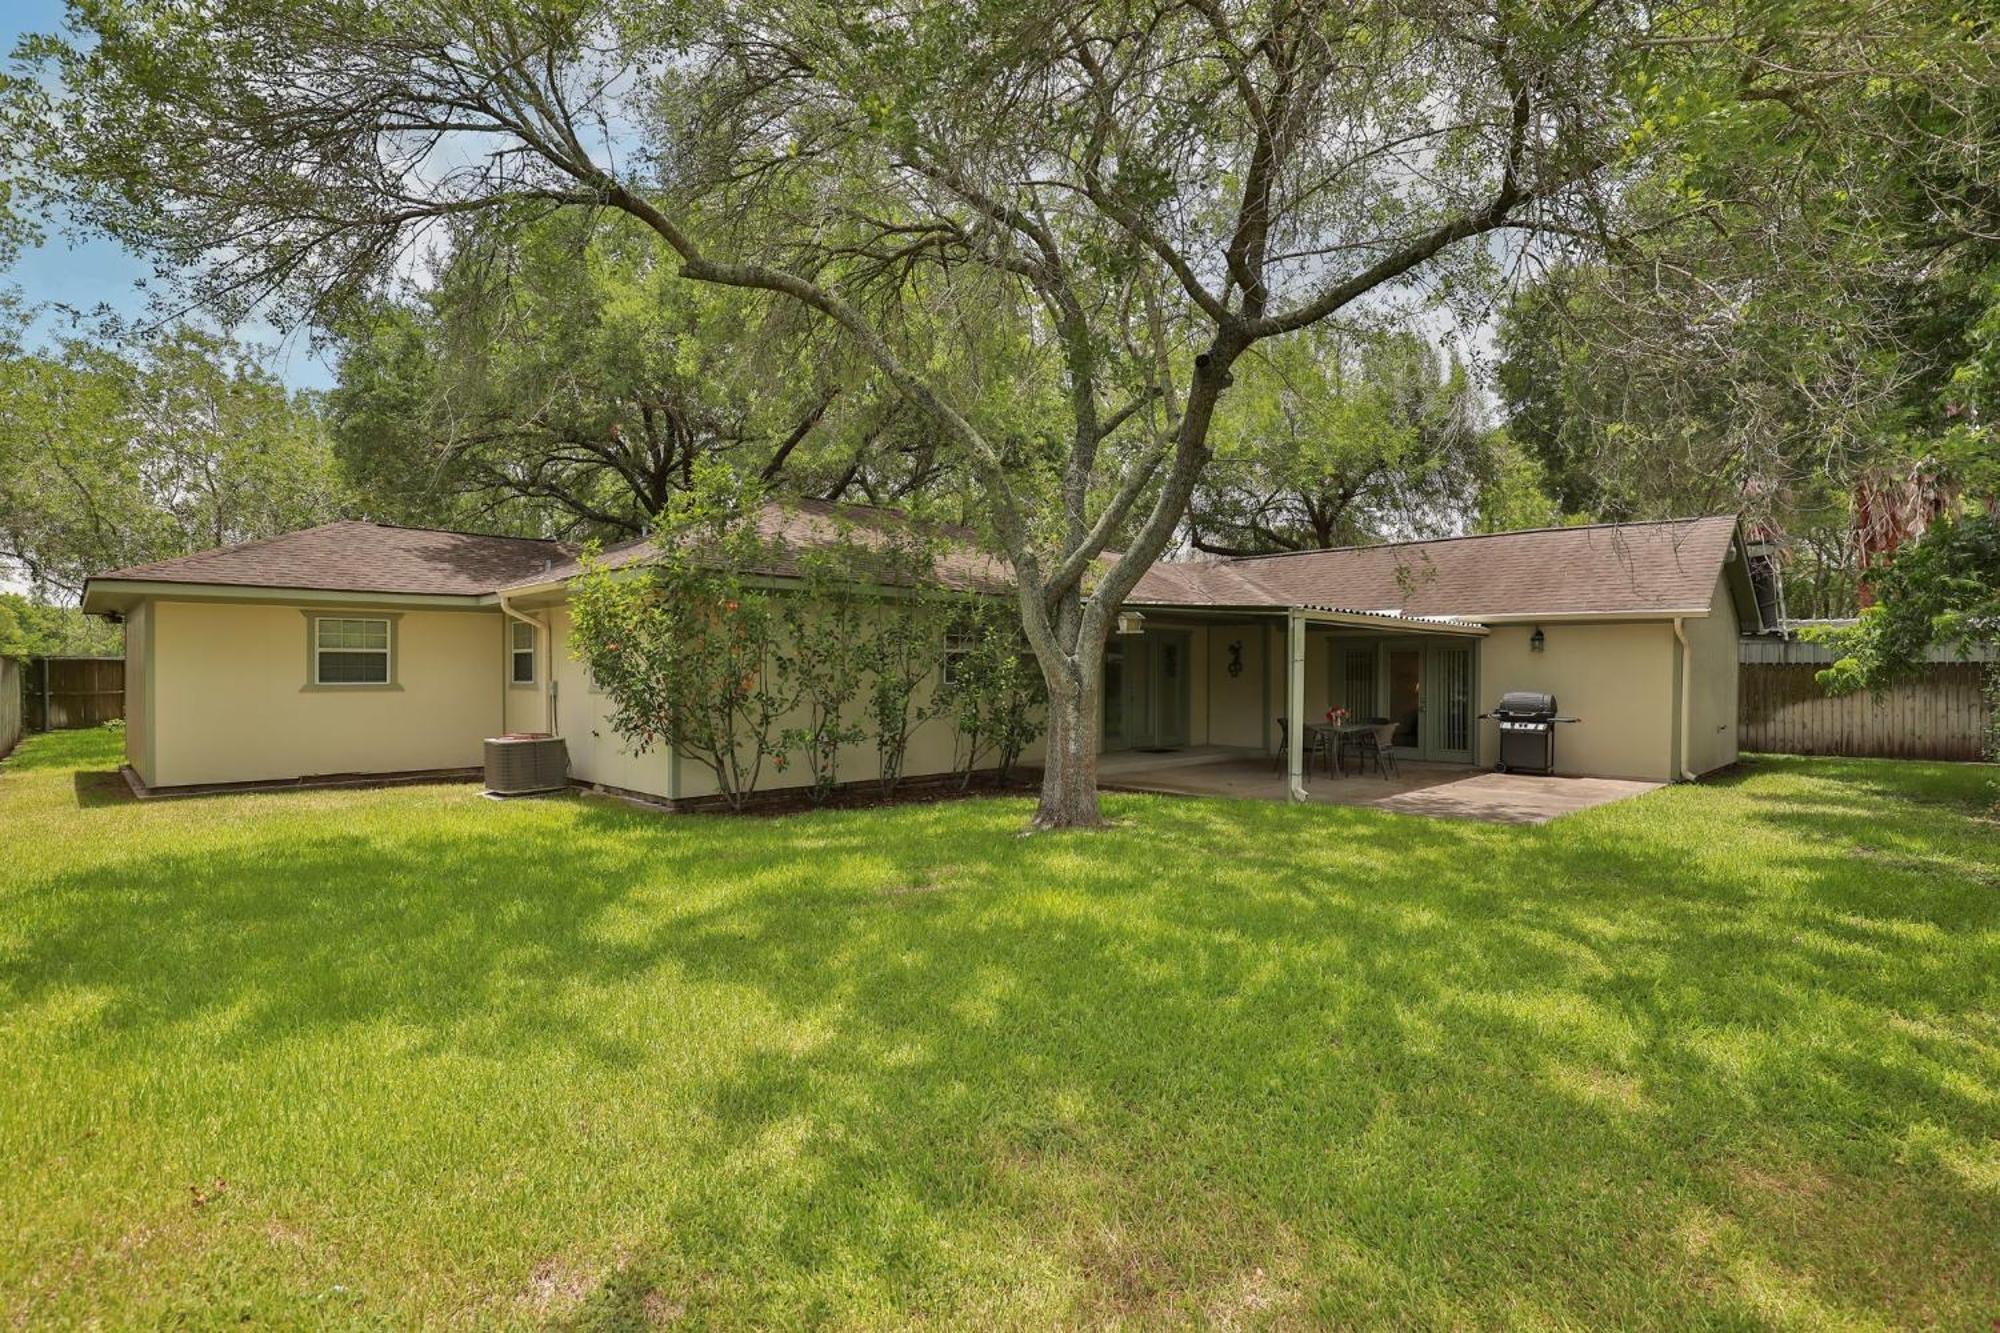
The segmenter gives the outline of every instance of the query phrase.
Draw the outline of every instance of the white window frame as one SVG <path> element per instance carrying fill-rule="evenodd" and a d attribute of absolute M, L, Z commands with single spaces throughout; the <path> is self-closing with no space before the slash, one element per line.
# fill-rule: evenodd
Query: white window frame
<path fill-rule="evenodd" d="M 396 625 L 394 616 L 342 614 L 316 615 L 309 615 L 311 658 L 310 683 L 314 688 L 335 690 L 348 689 L 376 689 L 395 688 L 397 683 L 395 655 L 396 649 Z M 330 681 L 323 679 L 321 672 L 323 654 L 329 652 L 379 654 L 383 660 L 384 679 L 365 681 Z M 353 622 L 382 625 L 384 646 L 380 648 L 325 647 L 321 637 L 321 625 L 330 622 Z"/>
<path fill-rule="evenodd" d="M 540 633 L 538 626 L 521 620 L 510 619 L 509 643 L 508 682 L 511 687 L 522 688 L 533 688 L 539 684 L 538 653 Z M 521 678 L 515 673 L 519 660 L 524 653 L 528 657 L 529 673 L 526 679 Z M 522 630 L 527 631 L 528 643 L 526 647 L 521 646 L 520 639 Z"/>
<path fill-rule="evenodd" d="M 969 631 L 948 628 L 945 633 L 940 673 L 940 682 L 945 685 L 954 685 L 958 683 L 956 669 L 961 659 L 970 655 L 977 648 L 977 635 Z"/>

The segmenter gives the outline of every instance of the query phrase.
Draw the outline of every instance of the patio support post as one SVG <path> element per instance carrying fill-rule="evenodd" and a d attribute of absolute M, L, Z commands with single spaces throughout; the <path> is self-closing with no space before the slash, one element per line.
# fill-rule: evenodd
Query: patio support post
<path fill-rule="evenodd" d="M 1292 802 L 1302 802 L 1308 799 L 1304 783 L 1304 745 L 1305 741 L 1304 690 L 1306 623 L 1303 612 L 1295 609 L 1287 612 L 1287 669 L 1286 718 L 1288 797 Z"/>

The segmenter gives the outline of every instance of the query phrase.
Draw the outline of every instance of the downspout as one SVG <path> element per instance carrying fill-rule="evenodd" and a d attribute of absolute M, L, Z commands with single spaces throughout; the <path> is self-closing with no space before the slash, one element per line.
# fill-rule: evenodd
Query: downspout
<path fill-rule="evenodd" d="M 549 643 L 548 651 L 543 655 L 544 661 L 539 673 L 544 702 L 545 730 L 551 735 L 556 734 L 556 722 L 553 709 L 552 650 L 551 636 L 540 622 L 514 609 L 502 594 L 497 601 L 504 615 L 529 626 L 537 631 L 536 644 Z M 508 643 L 509 652 L 503 667 L 503 689 L 507 683 L 511 670 L 511 643 Z M 505 721 L 503 696 L 503 731 Z"/>
<path fill-rule="evenodd" d="M 1691 782 L 1697 777 L 1689 767 L 1690 694 L 1692 669 L 1692 645 L 1685 632 L 1683 616 L 1674 616 L 1672 623 L 1675 636 L 1680 646 L 1680 681 L 1677 724 L 1678 728 L 1679 780 Z"/>
<path fill-rule="evenodd" d="M 1302 612 L 1292 608 L 1287 614 L 1287 760 L 1287 795 L 1290 802 L 1306 802 L 1309 798 L 1304 782 L 1304 672 L 1306 656 L 1306 623 Z"/>

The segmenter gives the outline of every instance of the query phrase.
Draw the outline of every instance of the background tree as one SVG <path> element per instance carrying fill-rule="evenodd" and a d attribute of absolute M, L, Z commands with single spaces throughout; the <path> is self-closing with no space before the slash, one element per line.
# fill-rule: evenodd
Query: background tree
<path fill-rule="evenodd" d="M 1551 494 L 1546 472 L 1537 458 L 1519 446 L 1505 426 L 1488 432 L 1484 444 L 1487 474 L 1479 490 L 1470 527 L 1477 532 L 1497 532 L 1559 525 L 1584 519 L 1565 512 Z"/>
<path fill-rule="evenodd" d="M 122 656 L 124 642 L 122 629 L 99 618 L 85 615 L 75 608 L 37 602 L 15 593 L 0 592 L 0 655 L 24 657 L 43 655 L 88 656 Z"/>
<path fill-rule="evenodd" d="M 705 461 L 720 461 L 783 492 L 831 497 L 854 490 L 894 498 L 936 479 L 936 458 L 899 468 L 889 437 L 896 421 L 867 375 L 785 307 L 769 308 L 745 293 L 684 282 L 659 246 L 628 220 L 579 213 L 475 219 L 458 227 L 435 281 L 369 304 L 344 324 L 338 385 L 328 402 L 340 459 L 371 515 L 615 541 L 644 532 Z"/>
<path fill-rule="evenodd" d="M 1499 385 L 1510 435 L 1541 464 L 1555 501 L 1565 510 L 1609 519 L 1739 509 L 1791 549 L 1786 601 L 1795 615 L 1849 615 L 1867 594 L 1860 576 L 1873 559 L 1918 536 L 1969 484 L 1946 441 L 1991 416 L 1976 402 L 1977 378 L 1967 372 L 1992 313 L 2000 264 L 2000 106 L 1990 16 L 1940 8 L 1932 44 L 1870 39 L 1891 10 L 1857 5 L 1827 31 L 1867 78 L 1833 85 L 1773 71 L 1750 117 L 1707 118 L 1701 92 L 1664 84 L 1647 90 L 1653 120 L 1698 118 L 1705 127 L 1684 152 L 1660 157 L 1631 197 L 1636 222 L 1652 244 L 1585 242 L 1546 252 L 1536 277 L 1508 306 L 1501 324 Z M 1926 50 L 1961 78 L 1908 77 L 1902 59 Z M 1799 113 L 1839 134 L 1798 135 Z"/>
<path fill-rule="evenodd" d="M 1881 562 L 1871 571 L 1882 600 L 1866 609 L 1852 627 L 1816 631 L 1814 637 L 1834 648 L 1839 656 L 1833 665 L 1817 674 L 1820 681 L 1832 694 L 1883 688 L 1915 672 L 1925 660 L 1925 651 L 1936 644 L 1965 646 L 2000 639 L 2000 514 L 1982 512 L 1941 517 L 1921 538 Z"/>
<path fill-rule="evenodd" d="M 542 207 L 622 212 L 651 231 L 689 280 L 774 294 L 821 316 L 918 412 L 972 480 L 1050 694 L 1050 738 L 1039 823 L 1095 823 L 1095 746 L 1103 644 L 1116 609 L 1174 535 L 1210 453 L 1209 426 L 1245 352 L 1371 302 L 1424 295 L 1478 302 L 1507 257 L 1501 235 L 1621 236 L 1641 186 L 1728 139 L 1761 142 L 1763 176 L 1785 181 L 1866 83 L 1958 82 L 1965 21 L 1950 13 L 1813 0 L 1770 6 L 1247 0 L 1081 7 L 1064 0 L 970 9 L 941 1 L 865 17 L 802 0 L 672 8 L 604 0 L 391 1 L 363 6 L 287 0 L 219 0 L 195 13 L 170 0 L 83 9 L 72 36 L 29 43 L 44 65 L 13 86 L 13 127 L 58 203 L 186 272 L 193 294 L 223 308 L 279 297 L 322 321 L 393 274 L 409 247 L 476 213 Z"/>
<path fill-rule="evenodd" d="M 1474 507 L 1492 471 L 1476 394 L 1465 367 L 1454 357 L 1444 360 L 1428 341 L 1412 332 L 1373 333 L 1323 327 L 1256 348 L 1238 365 L 1237 382 L 1214 426 L 1214 458 L 1192 496 L 1187 521 L 1191 544 L 1204 552 L 1233 555 L 1356 544 L 1393 537 L 1451 532 Z"/>
<path fill-rule="evenodd" d="M 125 347 L 68 338 L 47 351 L 14 351 L 0 360 L 0 554 L 38 590 L 75 596 L 88 574 L 304 527 L 339 516 L 346 497 L 315 400 L 286 390 L 249 350 L 228 339 L 183 327 Z"/>

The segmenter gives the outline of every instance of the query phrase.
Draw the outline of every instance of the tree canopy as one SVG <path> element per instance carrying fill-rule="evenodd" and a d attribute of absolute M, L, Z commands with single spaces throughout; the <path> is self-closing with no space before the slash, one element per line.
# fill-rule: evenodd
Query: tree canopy
<path fill-rule="evenodd" d="M 41 603 L 15 593 L 0 592 L 0 655 L 24 658 L 42 655 L 71 656 L 117 656 L 123 653 L 123 632 L 121 628 L 85 614 L 75 608 Z"/>
<path fill-rule="evenodd" d="M 435 281 L 369 303 L 342 325 L 339 381 L 327 404 L 341 462 L 368 512 L 401 520 L 617 539 L 647 530 L 705 462 L 717 461 L 783 491 L 832 498 L 851 493 L 893 500 L 938 479 L 937 451 L 914 446 L 869 376 L 827 340 L 739 291 L 686 283 L 633 223 L 558 212 L 518 226 L 505 216 L 462 225 Z"/>
<path fill-rule="evenodd" d="M 1919 535 L 1932 518 L 1954 512 L 1959 494 L 1994 495 L 1967 470 L 1970 457 L 1992 450 L 1993 394 L 1978 371 L 2000 284 L 2000 107 L 1990 18 L 1952 8 L 1857 5 L 1835 23 L 1862 80 L 1795 82 L 1746 119 L 1716 121 L 1681 154 L 1660 159 L 1636 194 L 1654 244 L 1592 244 L 1559 250 L 1508 303 L 1499 331 L 1499 387 L 1509 433 L 1539 465 L 1562 508 L 1609 519 L 1745 509 L 1753 522 L 1791 547 L 1786 599 L 1797 615 L 1851 614 L 1872 560 Z M 1699 112 L 1684 90 L 1663 88 L 1661 114 Z M 1799 112 L 1838 133 L 1800 133 Z"/>
<path fill-rule="evenodd" d="M 1315 548 L 1453 531 L 1474 510 L 1493 473 L 1488 436 L 1467 368 L 1455 357 L 1445 360 L 1428 340 L 1408 331 L 1385 333 L 1319 328 L 1260 347 L 1245 357 L 1214 431 L 1214 458 L 1194 492 L 1186 521 L 1191 543 L 1200 550 L 1221 555 Z"/>
<path fill-rule="evenodd" d="M 74 596 L 91 573 L 312 525 L 340 515 L 345 494 L 315 401 L 285 389 L 252 353 L 228 339 L 183 327 L 128 347 L 70 338 L 45 351 L 13 350 L 0 358 L 0 557 L 40 592 Z"/>

